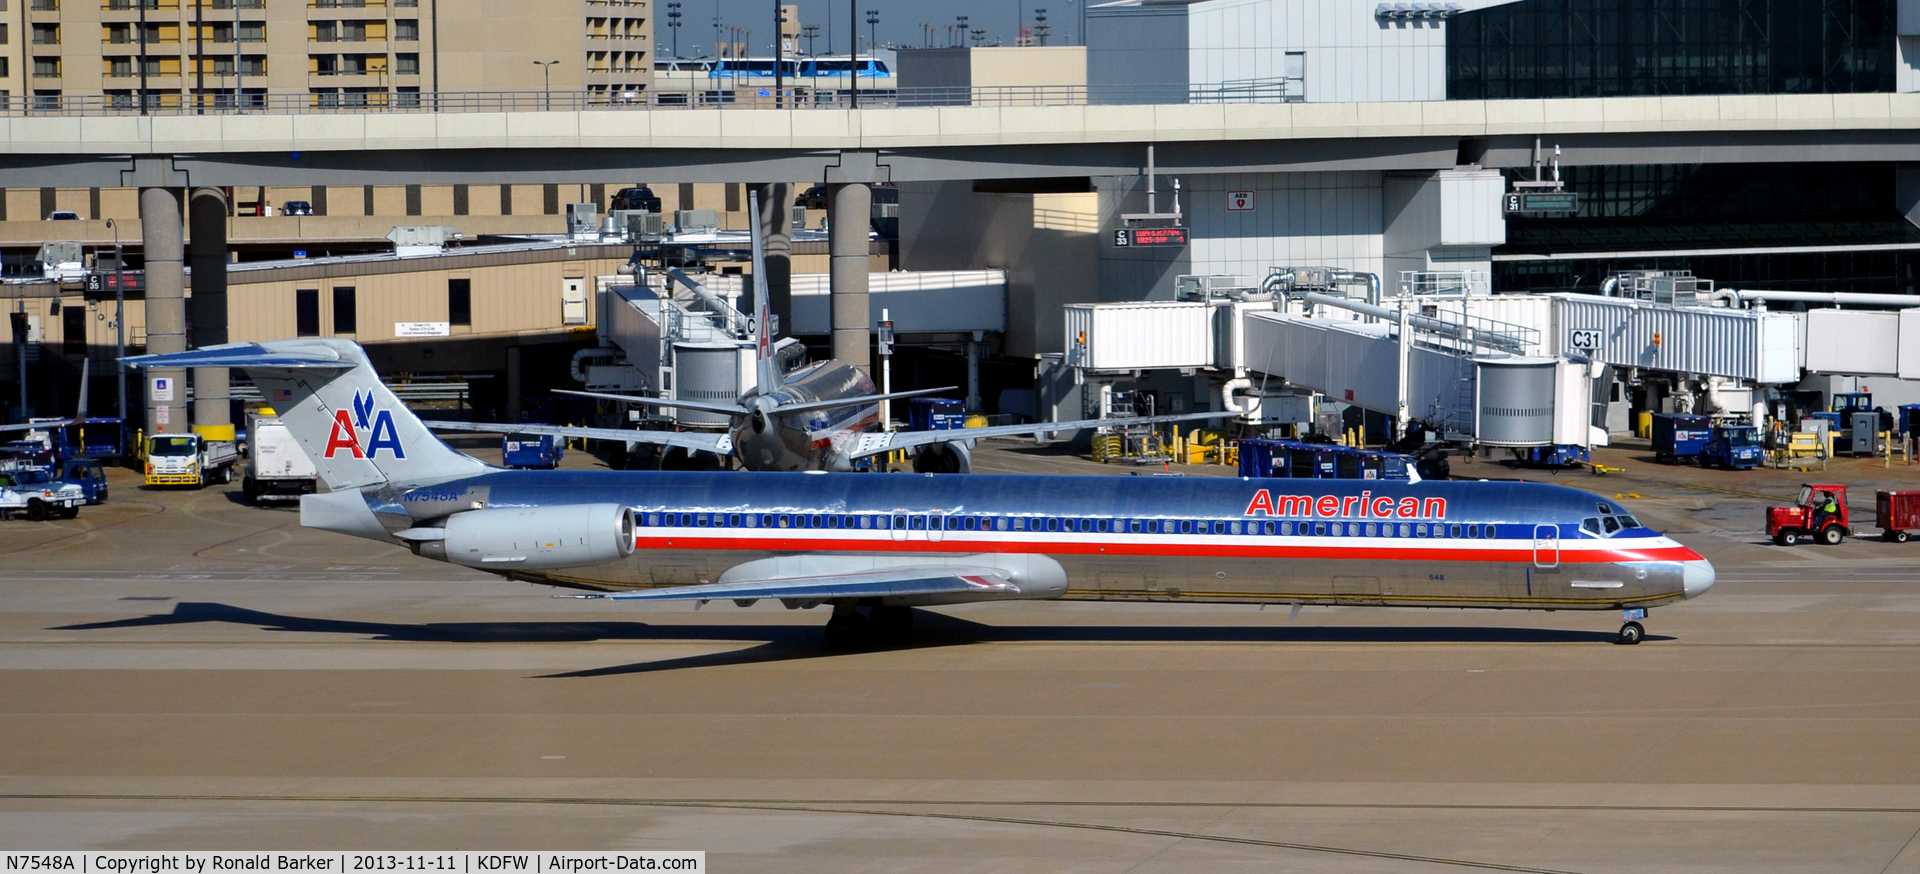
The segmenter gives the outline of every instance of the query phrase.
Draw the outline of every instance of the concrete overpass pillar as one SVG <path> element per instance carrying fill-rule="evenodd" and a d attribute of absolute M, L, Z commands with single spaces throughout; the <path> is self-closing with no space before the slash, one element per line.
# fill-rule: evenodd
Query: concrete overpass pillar
<path fill-rule="evenodd" d="M 197 348 L 222 344 L 228 341 L 227 274 L 227 206 L 224 192 L 214 188 L 198 188 L 191 191 L 188 202 L 192 298 L 191 303 L 192 320 L 191 345 Z M 234 437 L 229 398 L 229 370 L 225 368 L 195 368 L 193 372 L 195 431 L 212 440 L 230 440 Z"/>
<path fill-rule="evenodd" d="M 791 299 L 792 204 L 793 194 L 791 183 L 767 183 L 757 186 L 769 298 L 769 309 L 785 332 L 791 336 L 793 330 Z"/>
<path fill-rule="evenodd" d="M 869 234 L 871 223 L 871 190 L 865 183 L 838 183 L 828 185 L 832 353 L 835 359 L 871 372 L 869 331 L 871 324 L 868 292 L 869 254 Z"/>
<path fill-rule="evenodd" d="M 176 353 L 186 350 L 183 274 L 183 213 L 180 189 L 151 187 L 140 189 L 139 198 L 146 277 L 147 352 L 155 354 Z M 185 368 L 151 368 L 146 371 L 147 434 L 187 432 Z"/>

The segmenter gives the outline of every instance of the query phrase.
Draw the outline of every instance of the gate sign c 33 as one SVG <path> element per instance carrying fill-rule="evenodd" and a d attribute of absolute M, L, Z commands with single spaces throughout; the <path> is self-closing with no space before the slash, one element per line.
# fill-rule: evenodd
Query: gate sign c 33
<path fill-rule="evenodd" d="M 1179 247 L 1188 245 L 1187 229 L 1174 227 L 1163 227 L 1159 228 L 1126 228 L 1115 230 L 1114 246 L 1127 248 L 1140 247 Z"/>

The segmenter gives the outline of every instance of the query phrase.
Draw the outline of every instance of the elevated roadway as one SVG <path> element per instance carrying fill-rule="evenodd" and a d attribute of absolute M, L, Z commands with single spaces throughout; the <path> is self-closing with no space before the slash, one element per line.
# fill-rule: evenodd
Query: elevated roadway
<path fill-rule="evenodd" d="M 1141 172 L 1147 143 L 1157 144 L 1159 166 L 1169 174 L 1445 168 L 1464 154 L 1487 166 L 1525 166 L 1536 137 L 1563 148 L 1567 164 L 1913 160 L 1920 152 L 1920 94 L 1822 94 L 1383 103 L 1291 103 L 933 107 L 863 109 L 595 109 L 556 111 L 313 110 L 142 116 L 118 113 L 0 116 L 0 185 L 11 187 L 81 186 L 515 183 L 562 182 L 823 180 L 849 182 L 1124 175 Z"/>

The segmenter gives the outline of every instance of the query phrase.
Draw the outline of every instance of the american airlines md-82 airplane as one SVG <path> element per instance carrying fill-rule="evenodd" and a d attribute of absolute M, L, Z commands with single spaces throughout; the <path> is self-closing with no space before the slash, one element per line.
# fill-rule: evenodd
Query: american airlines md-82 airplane
<path fill-rule="evenodd" d="M 1703 594 L 1716 578 L 1710 562 L 1600 496 L 1546 484 L 1219 478 L 508 470 L 492 467 L 444 445 L 383 386 L 361 348 L 347 340 L 305 339 L 237 344 L 127 359 L 136 366 L 245 368 L 314 461 L 330 492 L 302 498 L 302 525 L 409 547 L 416 555 L 529 581 L 586 589 L 608 600 L 780 601 L 792 609 L 831 605 L 827 644 L 852 646 L 871 631 L 901 631 L 912 623 L 912 607 L 1007 599 L 1069 599 L 1487 608 L 1624 611 L 1619 642 L 1638 643 L 1647 609 Z"/>

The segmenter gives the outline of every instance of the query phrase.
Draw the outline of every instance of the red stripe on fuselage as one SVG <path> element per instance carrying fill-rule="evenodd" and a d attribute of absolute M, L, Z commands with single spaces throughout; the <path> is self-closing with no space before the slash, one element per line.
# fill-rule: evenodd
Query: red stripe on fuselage
<path fill-rule="evenodd" d="M 1290 545 L 1111 541 L 1054 541 L 974 540 L 952 537 L 941 540 L 874 538 L 767 536 L 714 536 L 701 533 L 657 534 L 649 532 L 636 535 L 636 548 L 738 551 L 911 552 L 1107 555 L 1118 556 L 1425 561 L 1461 561 L 1534 563 L 1534 551 L 1529 547 L 1457 547 L 1294 544 Z M 1701 556 L 1689 548 L 1677 545 L 1642 549 L 1559 549 L 1558 563 L 1569 564 L 1701 560 Z"/>

